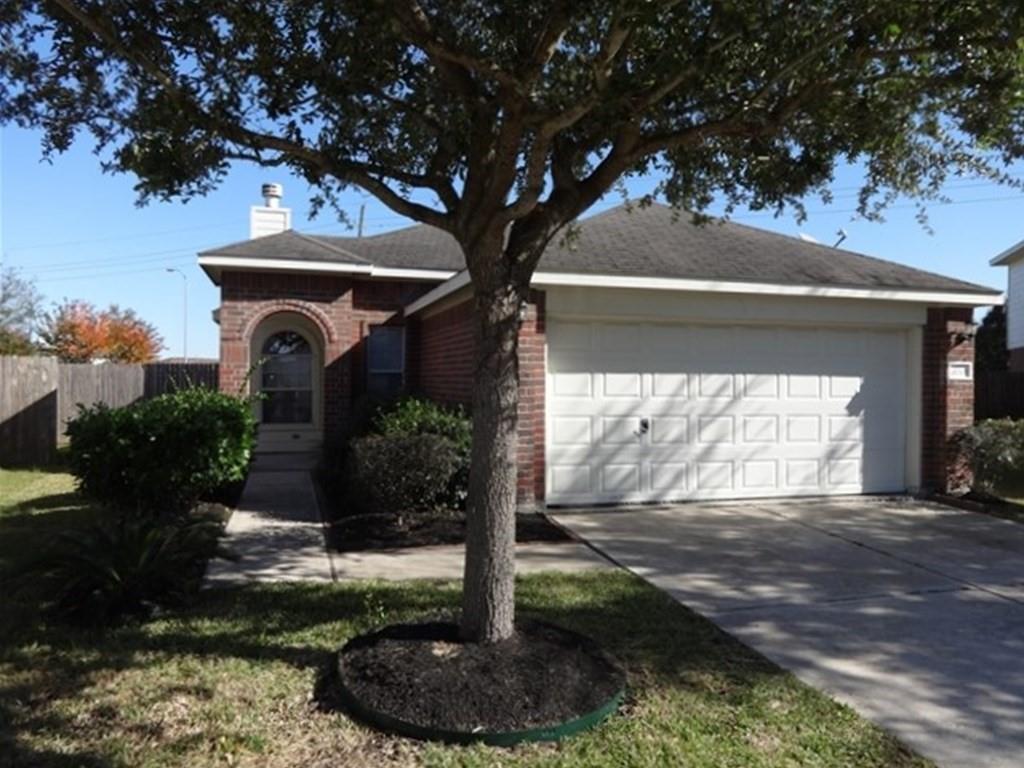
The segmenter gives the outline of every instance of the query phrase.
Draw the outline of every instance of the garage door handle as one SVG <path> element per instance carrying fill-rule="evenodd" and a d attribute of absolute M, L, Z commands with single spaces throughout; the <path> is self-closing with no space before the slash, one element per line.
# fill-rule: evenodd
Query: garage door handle
<path fill-rule="evenodd" d="M 649 419 L 645 418 L 641 418 L 639 422 L 639 429 L 638 434 L 642 435 L 646 434 L 649 430 L 650 426 Z"/>

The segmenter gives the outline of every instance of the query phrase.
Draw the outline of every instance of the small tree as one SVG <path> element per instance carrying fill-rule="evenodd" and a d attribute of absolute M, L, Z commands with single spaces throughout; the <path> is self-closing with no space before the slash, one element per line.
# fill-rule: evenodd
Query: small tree
<path fill-rule="evenodd" d="M 107 170 L 135 173 L 142 198 L 190 197 L 212 190 L 237 160 L 293 169 L 315 189 L 314 207 L 333 202 L 341 189 L 360 186 L 398 214 L 447 231 L 460 244 L 472 282 L 477 355 L 472 402 L 474 423 L 462 623 L 464 635 L 482 641 L 499 641 L 513 632 L 515 467 L 518 394 L 517 334 L 533 271 L 550 241 L 625 176 L 658 173 L 661 193 L 677 206 L 701 211 L 715 200 L 779 211 L 813 192 L 826 197 L 838 161 L 861 161 L 867 174 L 857 207 L 872 218 L 897 194 L 936 198 L 949 172 L 1008 180 L 998 167 L 1024 155 L 1024 74 L 1021 67 L 1024 6 L 1004 0 L 826 0 L 804 4 L 783 0 L 505 0 L 344 0 L 297 2 L 172 3 L 161 0 L 109 2 L 7 2 L 0 16 L 0 118 L 44 129 L 46 153 L 64 150 L 78 134 L 91 133 L 105 157 Z"/>
<path fill-rule="evenodd" d="M 13 268 L 5 268 L 0 273 L 0 355 L 24 355 L 31 354 L 36 350 L 32 338 L 37 322 L 42 315 L 42 297 L 32 280 L 21 277 Z"/>
<path fill-rule="evenodd" d="M 992 307 L 986 315 L 978 328 L 975 341 L 977 367 L 979 371 L 1007 371 L 1009 355 L 1007 344 L 1007 330 L 1005 309 L 1002 305 Z"/>
<path fill-rule="evenodd" d="M 100 359 L 126 363 L 141 363 L 154 359 L 162 347 L 162 340 L 154 327 L 137 316 L 134 311 L 122 309 L 115 305 L 101 312 L 88 302 L 65 300 L 46 316 L 40 335 L 45 348 L 64 362 L 80 363 Z"/>

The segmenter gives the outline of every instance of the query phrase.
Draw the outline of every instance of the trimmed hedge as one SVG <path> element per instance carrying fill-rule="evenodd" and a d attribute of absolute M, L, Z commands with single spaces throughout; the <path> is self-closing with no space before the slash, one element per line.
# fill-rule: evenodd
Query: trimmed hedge
<path fill-rule="evenodd" d="M 425 512 L 438 509 L 458 509 L 463 507 L 467 496 L 471 437 L 471 422 L 462 409 L 445 407 L 423 399 L 406 397 L 377 412 L 370 424 L 371 433 L 352 440 L 349 444 L 340 486 L 336 492 L 342 514 Z"/>
<path fill-rule="evenodd" d="M 350 457 L 351 478 L 356 492 L 362 501 L 362 506 L 368 506 L 372 511 L 398 514 L 425 511 L 439 506 L 438 502 L 445 493 L 458 463 L 456 451 L 451 441 L 436 434 L 392 436 L 370 435 L 354 441 Z"/>
<path fill-rule="evenodd" d="M 435 435 L 449 440 L 455 449 L 456 463 L 447 487 L 442 497 L 437 500 L 439 504 L 454 509 L 464 509 L 468 490 L 472 432 L 472 422 L 463 408 L 443 406 L 428 400 L 412 397 L 407 397 L 400 400 L 387 409 L 379 412 L 373 424 L 374 432 L 389 437 L 401 437 L 417 435 Z"/>
<path fill-rule="evenodd" d="M 145 514 L 183 514 L 193 507 L 199 499 L 245 478 L 255 440 L 256 425 L 249 400 L 202 388 L 187 388 L 116 409 L 101 405 L 79 408 L 78 416 L 68 424 L 70 466 L 83 493 L 115 508 Z"/>

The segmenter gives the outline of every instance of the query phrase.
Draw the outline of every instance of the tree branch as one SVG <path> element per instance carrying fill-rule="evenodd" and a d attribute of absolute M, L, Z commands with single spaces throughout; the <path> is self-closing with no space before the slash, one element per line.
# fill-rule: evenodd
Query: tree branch
<path fill-rule="evenodd" d="M 404 198 L 388 186 L 378 175 L 392 178 L 398 182 L 433 189 L 442 197 L 449 191 L 435 189 L 434 181 L 428 177 L 349 161 L 330 159 L 316 150 L 283 137 L 262 133 L 231 122 L 218 119 L 211 115 L 167 73 L 152 59 L 141 52 L 122 43 L 115 31 L 102 21 L 92 16 L 71 0 L 53 0 L 70 18 L 128 63 L 134 65 L 159 84 L 166 94 L 204 127 L 238 145 L 252 149 L 255 157 L 260 157 L 259 150 L 276 151 L 320 175 L 332 175 L 342 181 L 360 186 L 373 194 L 395 213 L 450 231 L 452 227 L 452 218 L 431 208 Z M 282 161 L 260 159 L 264 163 L 280 165 Z"/>
<path fill-rule="evenodd" d="M 398 0 L 387 2 L 382 0 L 381 5 L 389 10 L 400 26 L 407 40 L 427 54 L 440 70 L 450 72 L 453 77 L 459 81 L 459 88 L 467 95 L 475 95 L 475 87 L 467 87 L 467 76 L 471 73 L 493 81 L 506 88 L 523 95 L 527 89 L 519 79 L 492 62 L 453 48 L 436 33 L 427 14 L 416 0 Z"/>

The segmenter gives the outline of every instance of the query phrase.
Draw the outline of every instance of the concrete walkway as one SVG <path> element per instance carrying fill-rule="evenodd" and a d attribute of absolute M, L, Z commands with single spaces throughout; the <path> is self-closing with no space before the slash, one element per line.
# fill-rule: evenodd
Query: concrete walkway
<path fill-rule="evenodd" d="M 214 560 L 210 564 L 206 580 L 209 586 L 225 586 L 264 581 L 333 581 L 335 577 L 323 534 L 321 517 L 310 473 L 299 469 L 255 469 L 250 473 L 237 510 L 233 513 L 226 530 L 225 545 L 240 557 L 237 561 Z"/>
<path fill-rule="evenodd" d="M 687 505 L 558 513 L 556 519 L 623 565 L 702 614 L 816 688 L 824 690 L 895 733 L 907 743 L 945 768 L 1015 767 L 1024 761 L 1024 525 L 911 500 L 850 499 Z"/>
<path fill-rule="evenodd" d="M 254 582 L 304 581 L 439 579 L 461 579 L 463 574 L 464 545 L 452 545 L 377 551 L 339 553 L 327 551 L 317 498 L 310 474 L 295 460 L 264 459 L 263 463 L 257 462 L 248 479 L 239 504 L 226 529 L 225 545 L 239 556 L 238 562 L 215 560 L 210 563 L 207 579 L 208 587 L 228 586 Z M 615 567 L 604 558 L 579 541 L 532 543 L 516 545 L 517 572 L 525 574 L 551 570 L 570 572 Z"/>
<path fill-rule="evenodd" d="M 464 564 L 464 545 L 440 545 L 428 547 L 361 552 L 333 553 L 332 558 L 338 579 L 375 579 L 392 580 L 415 579 L 462 579 Z M 516 572 L 526 574 L 550 571 L 573 573 L 596 569 L 613 569 L 614 565 L 585 545 L 573 541 L 553 543 L 524 543 L 516 545 Z"/>

